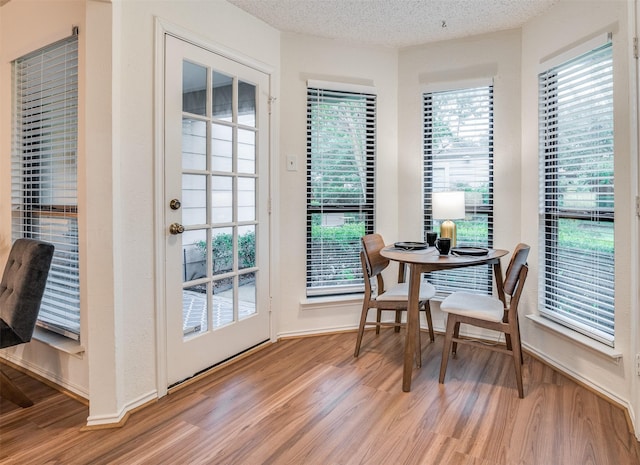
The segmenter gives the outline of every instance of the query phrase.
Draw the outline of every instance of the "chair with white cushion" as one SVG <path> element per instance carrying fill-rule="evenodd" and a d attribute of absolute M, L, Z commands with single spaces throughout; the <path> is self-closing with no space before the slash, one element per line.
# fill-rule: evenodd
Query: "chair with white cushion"
<path fill-rule="evenodd" d="M 524 395 L 521 366 L 523 361 L 518 320 L 518 305 L 528 271 L 528 267 L 526 263 L 530 248 L 527 244 L 518 244 L 514 251 L 509 264 L 503 286 L 505 302 L 493 296 L 475 294 L 461 291 L 450 294 L 441 304 L 441 310 L 447 314 L 447 323 L 439 379 L 440 384 L 444 383 L 449 355 L 450 351 L 455 357 L 458 343 L 471 345 L 505 353 L 512 356 L 515 369 L 519 397 L 523 399 Z M 461 323 L 505 333 L 506 347 L 502 345 L 488 345 L 476 340 L 466 339 L 459 336 Z"/>
<path fill-rule="evenodd" d="M 386 269 L 390 261 L 379 253 L 385 246 L 382 236 L 378 234 L 369 234 L 361 238 L 363 249 L 360 254 L 365 284 L 365 293 L 354 357 L 358 357 L 364 333 L 365 326 L 376 326 L 376 334 L 380 333 L 380 327 L 387 326 L 394 327 L 396 332 L 400 332 L 400 327 L 405 326 L 401 319 L 402 312 L 407 310 L 408 302 L 408 283 L 404 282 L 404 271 L 402 263 L 400 266 L 399 283 L 387 288 L 381 272 Z M 434 342 L 434 335 L 429 300 L 435 295 L 436 291 L 433 285 L 427 282 L 422 282 L 420 287 L 419 310 L 425 313 L 431 342 Z M 382 311 L 395 311 L 395 319 L 392 323 L 382 321 Z M 369 309 L 377 309 L 376 321 L 367 321 Z M 420 365 L 420 338 L 418 329 L 417 336 L 417 360 Z M 375 293 L 371 283 L 372 278 L 376 278 L 376 291 Z"/>

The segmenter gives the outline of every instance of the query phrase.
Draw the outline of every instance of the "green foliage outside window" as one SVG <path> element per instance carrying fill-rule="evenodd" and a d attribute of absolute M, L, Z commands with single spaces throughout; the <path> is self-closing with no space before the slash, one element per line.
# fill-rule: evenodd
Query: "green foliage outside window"
<path fill-rule="evenodd" d="M 214 273 L 231 271 L 233 267 L 233 236 L 230 234 L 217 234 L 213 237 L 212 252 L 212 257 L 214 264 Z M 238 237 L 239 255 L 239 269 L 255 267 L 255 254 L 256 250 L 255 239 L 255 232 L 251 231 Z M 194 244 L 201 252 L 204 258 L 206 258 L 206 241 L 199 241 Z"/>
<path fill-rule="evenodd" d="M 338 227 L 329 227 L 316 224 L 312 225 L 312 240 L 320 240 L 332 243 L 333 244 L 344 244 L 351 248 L 350 244 L 356 243 L 359 249 L 360 245 L 360 239 L 365 233 L 365 224 L 361 222 L 359 223 L 348 223 Z"/>

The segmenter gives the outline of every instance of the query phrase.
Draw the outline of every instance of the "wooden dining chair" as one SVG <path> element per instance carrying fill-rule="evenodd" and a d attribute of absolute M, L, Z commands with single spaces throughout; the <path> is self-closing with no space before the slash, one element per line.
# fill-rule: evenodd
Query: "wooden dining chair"
<path fill-rule="evenodd" d="M 443 312 L 447 313 L 447 321 L 439 379 L 439 383 L 443 385 L 450 351 L 455 358 L 457 350 L 457 344 L 466 344 L 501 352 L 512 356 L 516 374 L 516 379 L 519 397 L 523 399 L 524 395 L 522 376 L 522 366 L 523 361 L 518 318 L 518 305 L 529 268 L 526 263 L 530 248 L 527 244 L 518 244 L 513 253 L 506 274 L 503 285 L 504 296 L 505 302 L 493 296 L 482 295 L 459 291 L 451 294 L 443 300 L 440 307 Z M 506 347 L 502 345 L 490 345 L 474 340 L 462 338 L 459 336 L 461 323 L 505 333 Z"/>
<path fill-rule="evenodd" d="M 394 327 L 396 332 L 399 332 L 401 327 L 406 325 L 402 321 L 402 312 L 407 310 L 408 302 L 408 283 L 404 282 L 404 264 L 400 265 L 398 284 L 387 287 L 381 272 L 389 266 L 389 259 L 383 257 L 380 252 L 385 246 L 382 236 L 378 234 L 370 234 L 361 237 L 362 249 L 360 256 L 365 285 L 365 292 L 354 356 L 358 357 L 364 333 L 365 326 L 376 326 L 376 334 L 380 333 L 380 328 L 386 326 Z M 433 285 L 424 281 L 420 285 L 419 310 L 425 312 L 430 339 L 434 342 L 434 335 L 429 300 L 435 295 L 436 291 Z M 390 311 L 395 312 L 395 320 L 391 322 L 382 321 L 382 311 Z M 376 309 L 376 321 L 367 321 L 369 309 Z M 418 328 L 417 335 L 417 354 L 418 365 L 420 365 L 420 337 Z M 376 283 L 375 291 L 371 282 L 375 277 Z"/>

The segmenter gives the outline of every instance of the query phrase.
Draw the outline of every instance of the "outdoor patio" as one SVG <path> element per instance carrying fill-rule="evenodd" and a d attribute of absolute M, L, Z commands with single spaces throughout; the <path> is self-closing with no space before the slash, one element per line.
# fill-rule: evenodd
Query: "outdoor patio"
<path fill-rule="evenodd" d="M 183 331 L 185 336 L 203 332 L 208 329 L 206 308 L 207 302 L 207 294 L 190 290 L 184 288 L 183 293 Z M 212 300 L 213 306 L 211 328 L 215 329 L 233 322 L 233 290 L 230 289 L 214 295 Z M 249 283 L 239 287 L 238 318 L 241 320 L 255 313 L 256 311 L 255 298 L 255 283 Z"/>

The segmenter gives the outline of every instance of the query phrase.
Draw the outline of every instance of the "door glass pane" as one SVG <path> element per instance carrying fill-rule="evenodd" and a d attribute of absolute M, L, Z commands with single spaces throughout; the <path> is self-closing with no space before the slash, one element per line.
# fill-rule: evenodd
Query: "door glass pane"
<path fill-rule="evenodd" d="M 233 167 L 232 161 L 233 159 L 233 130 L 231 126 L 216 124 L 212 124 L 211 148 L 212 156 L 212 171 L 233 172 Z"/>
<path fill-rule="evenodd" d="M 207 68 L 185 61 L 183 63 L 183 87 L 182 91 L 183 111 L 194 114 L 202 115 L 206 115 L 206 108 Z"/>
<path fill-rule="evenodd" d="M 253 221 L 256 217 L 256 178 L 237 177 L 238 189 L 238 221 Z"/>
<path fill-rule="evenodd" d="M 256 272 L 252 272 L 250 273 L 239 275 L 239 318 L 240 320 L 256 313 Z"/>
<path fill-rule="evenodd" d="M 207 331 L 208 325 L 207 299 L 206 288 L 207 287 L 204 283 L 203 285 L 188 287 L 183 289 L 183 335 L 188 336 Z"/>
<path fill-rule="evenodd" d="M 238 102 L 238 123 L 249 126 L 254 127 L 256 126 L 256 86 L 247 82 L 239 81 L 238 84 L 239 91 Z"/>
<path fill-rule="evenodd" d="M 185 231 L 182 235 L 182 268 L 183 282 L 193 281 L 206 277 L 207 273 L 206 263 L 207 263 L 206 245 L 207 229 Z M 183 335 L 188 336 L 208 330 L 207 297 L 207 284 L 204 283 L 183 288 Z"/>
<path fill-rule="evenodd" d="M 241 173 L 255 173 L 256 158 L 255 155 L 255 132 L 250 130 L 238 129 L 238 164 L 237 171 Z"/>
<path fill-rule="evenodd" d="M 213 312 L 213 328 L 218 328 L 234 321 L 234 295 L 233 291 L 235 282 L 238 277 L 229 277 L 223 279 L 217 280 L 213 282 L 213 294 L 212 298 Z"/>
<path fill-rule="evenodd" d="M 258 131 L 257 118 L 257 86 L 231 75 L 191 62 L 183 61 L 182 118 L 182 170 L 181 223 L 187 228 L 177 239 L 182 241 L 183 315 L 183 337 L 189 339 L 214 329 L 232 325 L 257 313 L 255 282 L 257 278 L 256 256 L 258 167 L 257 152 Z"/>
<path fill-rule="evenodd" d="M 203 175 L 183 174 L 182 179 L 182 221 L 184 226 L 202 224 L 206 223 L 206 196 L 207 191 L 206 186 L 207 176 Z"/>
<path fill-rule="evenodd" d="M 233 221 L 233 178 L 228 176 L 212 176 L 211 201 L 212 223 L 228 223 Z"/>
<path fill-rule="evenodd" d="M 212 84 L 213 116 L 214 118 L 226 121 L 233 121 L 233 116 L 232 112 L 233 108 L 233 77 L 214 71 L 213 70 L 212 79 Z"/>
<path fill-rule="evenodd" d="M 213 228 L 212 231 L 213 274 L 216 275 L 226 273 L 233 271 L 234 252 L 233 245 L 233 227 L 227 227 L 225 228 Z"/>
<path fill-rule="evenodd" d="M 207 261 L 206 238 L 206 229 L 186 231 L 181 235 L 182 241 L 182 268 L 183 282 L 186 282 L 203 278 L 207 276 L 206 261 Z"/>
<path fill-rule="evenodd" d="M 238 265 L 239 269 L 251 268 L 256 266 L 256 245 L 255 241 L 256 237 L 256 225 L 249 225 L 247 226 L 242 226 L 238 228 Z"/>
<path fill-rule="evenodd" d="M 182 125 L 182 163 L 183 169 L 189 169 L 206 170 L 206 122 L 200 121 L 184 117 Z"/>

